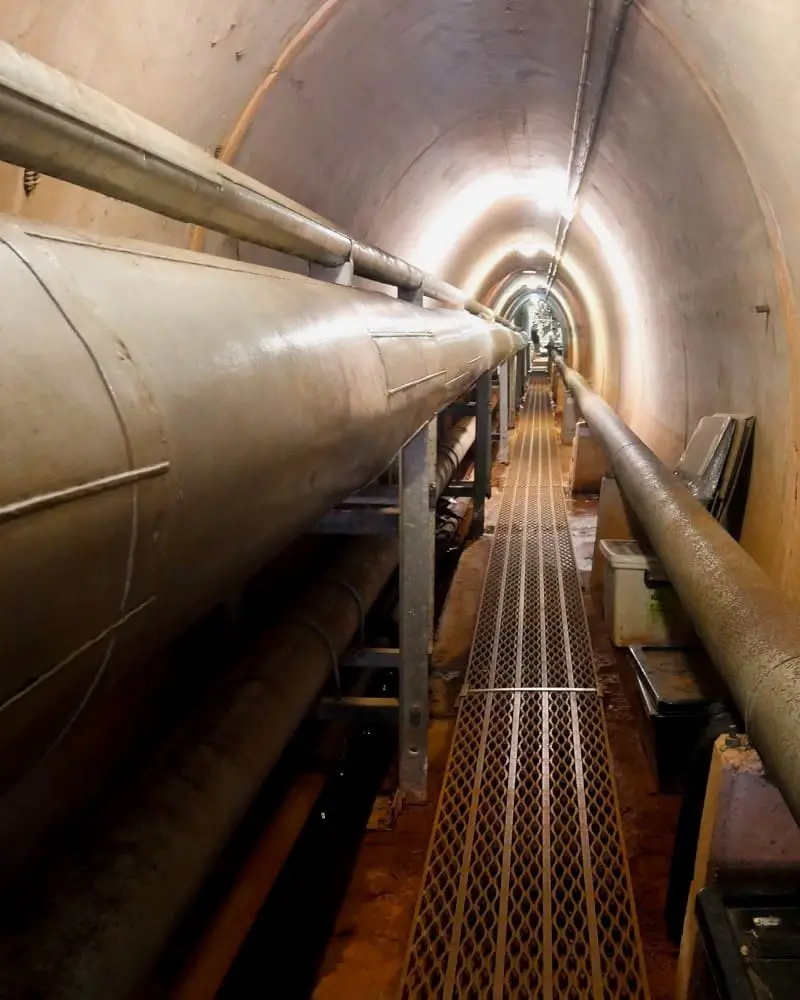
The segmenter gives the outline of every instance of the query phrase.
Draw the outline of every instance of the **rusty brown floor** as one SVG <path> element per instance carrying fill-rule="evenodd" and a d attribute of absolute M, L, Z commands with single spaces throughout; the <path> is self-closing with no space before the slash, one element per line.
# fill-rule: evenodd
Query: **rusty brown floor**
<path fill-rule="evenodd" d="M 397 994 L 435 810 L 453 727 L 452 719 L 435 719 L 431 725 L 431 795 L 429 805 L 404 810 L 391 832 L 367 833 L 313 996 L 318 1000 L 391 998 Z M 620 665 L 600 618 L 589 602 L 587 608 L 603 702 L 650 986 L 654 1000 L 665 1000 L 672 995 L 675 952 L 666 940 L 662 917 L 668 867 L 678 799 L 657 795 L 636 731 L 636 722 L 622 691 L 618 671 Z M 449 601 L 437 639 L 435 659 L 453 671 L 463 670 L 474 626 L 488 547 L 486 538 L 471 548 L 462 563 L 451 593 L 459 595 Z"/>

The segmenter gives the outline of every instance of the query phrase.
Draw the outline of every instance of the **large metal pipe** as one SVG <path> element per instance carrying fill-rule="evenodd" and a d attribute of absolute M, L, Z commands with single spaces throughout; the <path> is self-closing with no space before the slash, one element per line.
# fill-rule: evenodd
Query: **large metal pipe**
<path fill-rule="evenodd" d="M 800 613 L 756 563 L 577 373 L 556 356 L 555 361 L 587 422 L 603 445 L 616 478 L 648 536 L 710 656 L 729 687 L 744 718 L 747 732 L 757 747 L 796 818 L 800 821 Z"/>
<path fill-rule="evenodd" d="M 212 229 L 257 245 L 284 252 L 326 266 L 337 266 L 352 259 L 355 274 L 409 291 L 420 289 L 429 297 L 472 312 L 492 322 L 508 323 L 481 304 L 467 298 L 463 292 L 393 255 L 358 241 L 316 213 L 218 160 L 186 141 L 100 93 L 0 40 L 0 159 L 47 174 L 181 221 Z"/>
<path fill-rule="evenodd" d="M 121 807 L 111 808 L 108 823 L 50 878 L 46 918 L 5 937 L 0 944 L 0 995 L 90 1000 L 136 996 L 161 950 L 332 670 L 333 656 L 340 657 L 360 628 L 362 610 L 369 609 L 398 564 L 398 547 L 395 538 L 356 538 L 341 544 L 330 565 L 286 613 L 283 624 L 268 631 L 255 651 L 218 686 L 185 724 L 172 742 L 151 761 Z M 475 418 L 466 418 L 454 426 L 440 447 L 437 463 L 437 496 L 453 475 L 474 441 Z"/>
<path fill-rule="evenodd" d="M 439 450 L 436 474 L 436 492 L 438 497 L 455 474 L 457 470 L 475 441 L 477 420 L 473 417 L 463 419 L 453 426 L 446 439 L 440 446 Z"/>
<path fill-rule="evenodd" d="M 4 332 L 0 452 L 0 644 L 0 781 L 9 782 L 57 741 L 99 683 L 212 604 L 338 501 L 376 476 L 419 427 L 522 345 L 521 335 L 452 310 L 424 309 L 380 295 L 202 255 L 122 241 L 104 243 L 73 233 L 0 220 L 0 325 Z"/>

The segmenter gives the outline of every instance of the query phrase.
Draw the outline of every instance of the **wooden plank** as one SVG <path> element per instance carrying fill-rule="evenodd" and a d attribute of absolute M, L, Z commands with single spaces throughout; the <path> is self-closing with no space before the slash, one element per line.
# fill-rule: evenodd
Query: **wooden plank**
<path fill-rule="evenodd" d="M 229 895 L 215 915 L 171 994 L 171 1000 L 213 1000 L 304 826 L 325 784 L 325 775 L 309 773 L 300 775 L 289 791 L 246 862 Z"/>
<path fill-rule="evenodd" d="M 676 980 L 676 1000 L 705 1000 L 702 947 L 695 915 L 695 899 L 700 889 L 714 881 L 743 879 L 750 875 L 760 877 L 778 873 L 789 878 L 800 875 L 800 831 L 781 794 L 769 780 L 760 757 L 746 738 L 723 736 L 718 739 L 714 747 L 697 850 L 694 875 L 685 916 Z"/>

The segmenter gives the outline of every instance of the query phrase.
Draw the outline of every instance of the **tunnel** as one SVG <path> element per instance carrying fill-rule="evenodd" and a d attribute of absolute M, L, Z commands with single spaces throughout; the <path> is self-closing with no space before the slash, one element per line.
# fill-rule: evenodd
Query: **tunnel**
<path fill-rule="evenodd" d="M 543 609 L 549 569 L 545 528 L 574 541 L 582 503 L 560 488 L 584 433 L 605 450 L 586 524 L 601 521 L 610 490 L 621 493 L 618 536 L 652 548 L 728 691 L 732 723 L 714 734 L 747 758 L 755 792 L 738 784 L 718 810 L 771 816 L 772 847 L 729 846 L 735 878 L 778 871 L 794 885 L 800 863 L 798 665 L 800 407 L 794 387 L 800 230 L 794 187 L 798 25 L 792 2 L 747 0 L 254 0 L 111 4 L 98 0 L 7 0 L 0 14 L 0 321 L 7 357 L 0 376 L 2 491 L 0 518 L 3 673 L 0 677 L 0 877 L 4 997 L 233 996 L 257 964 L 258 942 L 229 956 L 250 965 L 218 993 L 180 989 L 180 972 L 223 905 L 207 887 L 222 854 L 228 860 L 264 783 L 279 784 L 288 745 L 329 711 L 345 663 L 369 663 L 350 647 L 370 629 L 425 659 L 431 650 L 413 631 L 414 560 L 433 558 L 411 529 L 446 503 L 473 522 L 446 584 L 437 634 L 457 596 L 473 547 L 488 542 L 465 632 L 473 663 L 480 654 L 480 601 L 498 600 L 497 629 L 504 635 L 506 586 L 491 598 L 494 563 L 509 534 L 505 569 L 520 559 L 519 663 L 528 637 L 548 629 L 527 615 L 526 566 L 541 561 Z M 466 854 L 484 843 L 473 816 L 491 815 L 491 800 L 447 798 L 469 712 L 469 678 L 455 701 L 440 769 L 395 820 L 420 859 L 386 935 L 401 942 L 359 980 L 360 945 L 306 995 L 274 982 L 264 995 L 468 997 L 717 997 L 685 971 L 694 905 L 671 945 L 661 923 L 675 829 L 712 824 L 704 765 L 679 797 L 647 793 L 630 687 L 618 678 L 601 611 L 552 582 L 564 619 L 609 651 L 611 681 L 565 649 L 565 680 L 473 684 L 487 704 L 479 761 L 490 760 L 492 715 L 507 695 L 510 740 L 524 739 L 527 699 L 571 698 L 573 733 L 611 732 L 604 790 L 620 847 L 618 883 L 585 887 L 586 900 L 627 892 L 619 944 L 586 929 L 587 979 L 576 972 L 557 928 L 549 939 L 531 914 L 551 890 L 529 888 L 514 917 L 513 871 L 541 869 L 546 850 L 516 862 L 514 840 L 498 846 L 498 922 L 443 956 L 449 928 L 430 915 L 453 893 L 465 929 L 481 908 L 463 873 L 460 890 L 428 883 L 446 813 L 465 810 Z M 752 417 L 749 489 L 735 540 L 685 502 L 674 475 L 705 417 Z M 275 615 L 256 656 L 237 639 L 245 584 Z M 415 749 L 429 718 L 399 669 L 400 744 Z M 132 777 L 177 731 L 193 755 L 166 752 L 182 784 Z M 162 861 L 187 859 L 151 896 L 131 888 Z M 195 710 L 220 682 L 232 707 L 224 725 Z M 529 340 L 540 305 L 554 317 L 557 352 Z M 591 862 L 592 796 L 579 814 L 574 853 Z M 394 498 L 389 518 L 400 543 L 373 527 L 378 496 Z M 387 690 L 356 690 L 349 701 L 370 703 L 384 726 Z M 527 947 L 554 970 L 538 979 L 518 954 Z M 553 542 L 558 573 L 574 573 L 572 548 Z M 247 778 L 213 754 L 223 745 L 248 765 Z M 684 880 L 700 879 L 696 828 Z M 190 816 L 166 853 L 170 814 Z M 489 974 L 459 968 L 508 953 Z M 541 784 L 539 757 L 515 787 Z M 418 475 L 430 481 L 422 508 L 410 489 Z M 608 753 L 587 734 L 586 765 Z M 204 801 L 220 814 L 201 831 Z M 135 836 L 141 870 L 125 852 Z M 542 844 L 542 827 L 518 834 Z"/>

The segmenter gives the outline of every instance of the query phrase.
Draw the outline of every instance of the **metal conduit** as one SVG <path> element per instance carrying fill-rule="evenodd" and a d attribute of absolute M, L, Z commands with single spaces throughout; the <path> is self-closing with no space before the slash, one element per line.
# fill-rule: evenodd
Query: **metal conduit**
<path fill-rule="evenodd" d="M 557 356 L 554 360 L 584 417 L 604 448 L 615 476 L 650 540 L 711 658 L 730 689 L 743 716 L 747 730 L 797 820 L 800 821 L 800 613 L 741 546 L 720 525 L 586 382 Z"/>
<path fill-rule="evenodd" d="M 512 325 L 456 288 L 393 255 L 352 238 L 323 217 L 218 160 L 197 147 L 89 87 L 0 41 L 0 158 L 144 208 L 177 220 L 208 228 L 248 242 L 296 256 L 321 265 L 335 267 L 352 260 L 355 274 L 408 291 L 422 290 L 426 296 L 507 326 Z"/>
<path fill-rule="evenodd" d="M 606 51 L 601 77 L 592 114 L 588 124 L 586 136 L 581 158 L 574 178 L 569 174 L 570 187 L 569 196 L 574 206 L 581 193 L 586 173 L 595 149 L 597 136 L 609 93 L 627 19 L 633 0 L 619 0 L 619 4 Z M 574 212 L 569 218 L 559 217 L 555 241 L 555 251 L 549 268 L 546 289 L 547 298 L 551 294 L 563 257 L 574 217 Z"/>
<path fill-rule="evenodd" d="M 145 766 L 133 789 L 110 812 L 107 823 L 49 879 L 47 913 L 32 925 L 14 929 L 0 940 L 0 996 L 41 996 L 53 1000 L 104 1000 L 136 996 L 167 940 L 332 671 L 333 665 L 360 630 L 363 613 L 367 612 L 398 565 L 397 539 L 360 537 L 343 542 L 328 567 L 286 613 L 282 624 L 269 629 L 255 651 L 220 682 L 184 724 L 173 740 Z M 437 463 L 437 496 L 442 492 L 474 441 L 475 419 L 468 418 L 456 424 L 441 446 Z"/>

